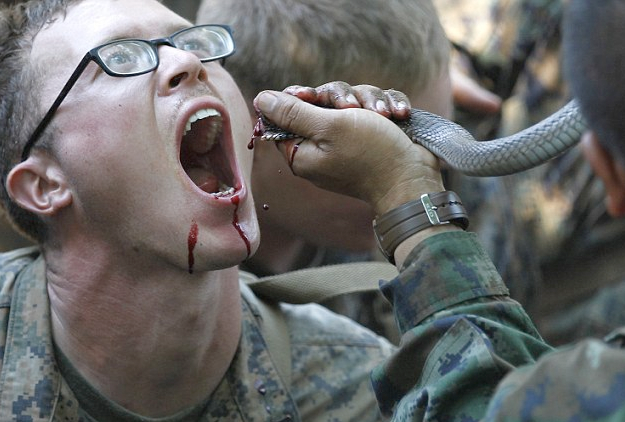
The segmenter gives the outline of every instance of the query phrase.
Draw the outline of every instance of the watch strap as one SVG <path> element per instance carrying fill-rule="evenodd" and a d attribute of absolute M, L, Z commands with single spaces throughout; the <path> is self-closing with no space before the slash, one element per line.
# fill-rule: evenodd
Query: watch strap
<path fill-rule="evenodd" d="M 414 234 L 422 230 L 433 226 L 452 223 L 466 230 L 469 222 L 467 213 L 458 195 L 453 190 L 435 193 L 423 194 L 419 199 L 408 202 L 384 214 L 373 222 L 374 231 L 379 247 L 384 255 L 390 262 L 394 264 L 394 252 L 398 245 Z"/>

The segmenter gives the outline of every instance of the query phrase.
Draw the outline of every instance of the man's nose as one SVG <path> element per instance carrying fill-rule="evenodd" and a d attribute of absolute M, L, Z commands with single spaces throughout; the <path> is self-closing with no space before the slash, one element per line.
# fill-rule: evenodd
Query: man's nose
<path fill-rule="evenodd" d="M 162 45 L 158 47 L 159 61 L 159 66 L 157 73 L 159 78 L 158 89 L 160 95 L 166 95 L 180 86 L 189 83 L 195 83 L 198 81 L 206 81 L 207 77 L 205 68 L 200 60 L 195 54 L 167 45 Z"/>

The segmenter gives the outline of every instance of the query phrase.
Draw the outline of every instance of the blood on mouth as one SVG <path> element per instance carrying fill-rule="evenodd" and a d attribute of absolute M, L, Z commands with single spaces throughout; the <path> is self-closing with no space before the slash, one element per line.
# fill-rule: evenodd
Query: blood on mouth
<path fill-rule="evenodd" d="M 231 202 L 234 206 L 232 225 L 246 245 L 248 258 L 251 253 L 251 244 L 239 222 L 238 213 L 240 198 L 237 192 L 241 191 L 241 186 L 236 186 L 234 174 L 231 169 L 227 154 L 218 138 L 221 127 L 220 117 L 204 117 L 189 124 L 181 142 L 180 151 L 180 162 L 187 175 L 195 185 L 203 191 L 212 195 L 216 200 L 229 197 Z M 199 228 L 196 222 L 192 221 L 187 238 L 188 258 L 188 273 L 193 275 L 195 262 L 194 251 L 198 241 Z"/>
<path fill-rule="evenodd" d="M 188 255 L 188 270 L 189 274 L 193 274 L 194 270 L 194 262 L 195 264 L 194 252 L 198 239 L 199 228 L 196 222 L 193 220 L 187 237 Z M 232 225 L 235 229 L 245 244 L 247 252 L 247 258 L 249 258 L 251 251 L 251 243 L 240 224 L 239 221 L 238 211 L 239 207 L 240 199 L 239 195 L 234 195 L 229 199 L 234 206 Z"/>

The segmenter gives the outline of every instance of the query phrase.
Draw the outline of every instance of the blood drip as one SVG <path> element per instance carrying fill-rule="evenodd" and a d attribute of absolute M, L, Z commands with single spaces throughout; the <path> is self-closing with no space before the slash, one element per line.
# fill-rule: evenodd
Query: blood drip
<path fill-rule="evenodd" d="M 193 221 L 188 235 L 188 270 L 189 274 L 193 274 L 194 260 L 194 256 L 193 252 L 197 242 L 198 236 L 198 227 L 195 221 Z"/>
<path fill-rule="evenodd" d="M 232 221 L 233 226 L 237 231 L 241 237 L 245 244 L 247 249 L 247 256 L 249 257 L 251 253 L 251 244 L 239 223 L 238 212 L 239 205 L 240 199 L 238 195 L 236 195 L 231 198 L 231 202 L 236 206 L 233 213 L 233 223 Z"/>
<path fill-rule="evenodd" d="M 247 146 L 248 149 L 253 149 L 255 141 L 261 137 L 264 133 L 265 132 L 265 128 L 263 123 L 261 119 L 259 117 L 256 124 L 255 124 L 253 133 L 250 141 Z"/>
<path fill-rule="evenodd" d="M 296 154 L 299 148 L 299 144 L 294 144 L 292 147 L 292 148 L 288 164 L 292 171 L 293 171 L 293 165 L 295 157 Z"/>

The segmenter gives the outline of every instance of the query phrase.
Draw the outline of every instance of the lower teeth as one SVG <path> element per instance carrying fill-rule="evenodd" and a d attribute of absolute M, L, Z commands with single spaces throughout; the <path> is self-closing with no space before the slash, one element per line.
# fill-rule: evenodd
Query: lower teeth
<path fill-rule="evenodd" d="M 218 192 L 212 194 L 213 196 L 218 197 L 228 196 L 233 195 L 235 191 L 233 187 L 231 187 L 226 190 L 222 190 Z"/>

